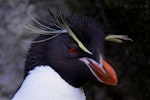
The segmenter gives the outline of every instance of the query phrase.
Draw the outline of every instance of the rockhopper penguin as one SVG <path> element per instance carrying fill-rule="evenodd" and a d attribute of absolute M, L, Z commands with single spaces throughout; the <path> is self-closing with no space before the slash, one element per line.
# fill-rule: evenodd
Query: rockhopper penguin
<path fill-rule="evenodd" d="M 117 76 L 115 72 L 105 59 L 103 53 L 104 40 L 106 39 L 110 40 L 114 38 L 113 36 L 107 37 L 105 35 L 101 24 L 100 24 L 95 20 L 91 18 L 79 15 L 75 15 L 71 16 L 56 17 L 60 20 L 49 26 L 44 25 L 32 17 L 35 22 L 41 27 L 39 28 L 29 25 L 26 27 L 32 31 L 32 32 L 41 34 L 34 40 L 28 53 L 25 64 L 25 77 L 20 87 L 11 100 L 86 100 L 86 98 L 82 87 L 89 81 L 98 81 L 110 85 L 117 86 Z"/>

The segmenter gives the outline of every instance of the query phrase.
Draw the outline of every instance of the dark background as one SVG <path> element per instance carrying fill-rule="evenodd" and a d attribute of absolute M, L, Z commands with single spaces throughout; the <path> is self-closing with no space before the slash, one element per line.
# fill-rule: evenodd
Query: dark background
<path fill-rule="evenodd" d="M 117 72 L 119 80 L 119 83 L 117 87 L 113 87 L 102 84 L 96 84 L 90 83 L 85 86 L 86 94 L 89 100 L 150 100 L 150 54 L 149 56 L 150 47 L 150 0 L 79 0 L 20 0 L 0 0 L 0 100 L 8 100 L 14 92 L 20 83 L 23 77 L 23 67 L 26 53 L 29 47 L 30 43 L 29 43 L 35 36 L 32 34 L 27 34 L 26 30 L 23 25 L 26 24 L 32 24 L 32 20 L 28 15 L 29 12 L 35 17 L 43 21 L 43 22 L 47 20 L 48 16 L 48 7 L 52 10 L 61 10 L 61 12 L 72 14 L 76 13 L 93 17 L 100 21 L 104 26 L 107 34 L 123 34 L 128 36 L 133 39 L 133 42 L 126 41 L 122 44 L 118 44 L 109 42 L 106 42 L 104 52 L 105 52 L 105 56 Z M 27 41 L 29 42 L 24 42 L 23 40 Z"/>

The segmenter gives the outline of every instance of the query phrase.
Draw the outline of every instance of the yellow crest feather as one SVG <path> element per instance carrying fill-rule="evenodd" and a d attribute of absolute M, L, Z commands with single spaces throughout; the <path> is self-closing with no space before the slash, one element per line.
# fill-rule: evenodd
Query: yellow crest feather
<path fill-rule="evenodd" d="M 107 35 L 105 38 L 105 40 L 117 43 L 123 43 L 123 39 L 124 40 L 134 41 L 131 39 L 127 37 L 129 36 L 125 35 L 115 35 L 111 34 L 113 35 Z"/>
<path fill-rule="evenodd" d="M 69 26 L 68 26 L 66 22 L 63 21 L 65 20 L 62 20 L 64 25 L 64 26 L 68 32 L 68 33 L 77 43 L 80 48 L 85 52 L 89 53 L 90 54 L 94 54 L 88 50 L 83 44 L 76 36 L 72 31 Z"/>

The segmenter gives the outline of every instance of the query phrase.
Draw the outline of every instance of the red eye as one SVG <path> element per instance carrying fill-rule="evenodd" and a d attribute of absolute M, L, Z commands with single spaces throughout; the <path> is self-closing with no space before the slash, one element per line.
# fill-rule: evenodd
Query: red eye
<path fill-rule="evenodd" d="M 77 54 L 77 49 L 75 48 L 69 48 L 69 53 L 72 55 Z"/>

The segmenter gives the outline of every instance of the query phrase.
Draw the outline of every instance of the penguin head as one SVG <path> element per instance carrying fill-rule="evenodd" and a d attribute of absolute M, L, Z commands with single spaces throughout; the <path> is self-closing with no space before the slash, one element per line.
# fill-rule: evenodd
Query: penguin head
<path fill-rule="evenodd" d="M 68 34 L 68 31 L 65 32 L 51 39 L 41 42 L 36 43 L 32 43 L 31 47 L 29 50 L 26 61 L 25 66 L 25 76 L 27 76 L 29 71 L 33 69 L 37 66 L 43 65 L 47 65 L 51 67 L 67 82 L 71 85 L 75 87 L 80 87 L 87 83 L 87 82 L 96 80 L 97 81 L 110 85 L 117 85 L 117 76 L 115 72 L 112 67 L 108 64 L 104 58 L 103 50 L 104 42 L 105 37 L 102 25 L 95 20 L 91 18 L 83 16 L 77 15 L 73 15 L 75 16 L 68 16 L 64 17 L 65 20 L 67 24 L 72 31 L 80 42 L 90 51 L 90 53 L 86 52 L 83 50 L 78 42 Z M 34 41 L 44 40 L 53 37 L 50 35 L 39 35 Z"/>

